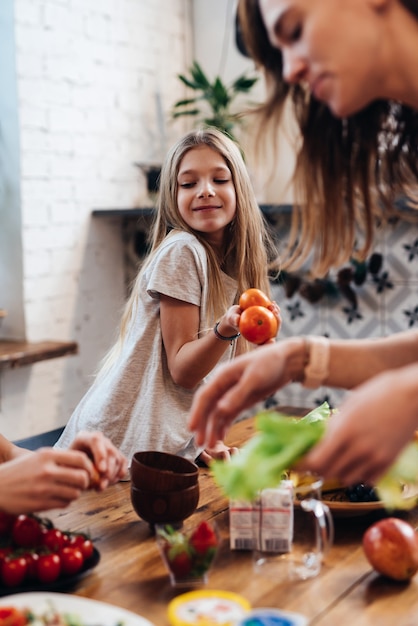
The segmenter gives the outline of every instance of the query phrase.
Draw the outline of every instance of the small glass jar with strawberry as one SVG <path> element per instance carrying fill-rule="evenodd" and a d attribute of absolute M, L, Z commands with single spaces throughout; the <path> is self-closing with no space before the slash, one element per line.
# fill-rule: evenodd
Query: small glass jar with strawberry
<path fill-rule="evenodd" d="M 199 586 L 207 583 L 209 570 L 216 555 L 219 544 L 219 537 L 215 522 L 203 521 L 194 526 L 183 526 L 179 528 L 170 524 L 156 525 L 155 529 L 157 542 L 164 562 L 169 573 L 172 586 Z"/>

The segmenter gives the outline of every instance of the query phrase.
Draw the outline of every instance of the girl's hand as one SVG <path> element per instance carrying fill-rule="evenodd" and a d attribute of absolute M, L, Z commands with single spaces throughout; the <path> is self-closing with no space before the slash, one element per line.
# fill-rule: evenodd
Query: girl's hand
<path fill-rule="evenodd" d="M 222 328 L 226 333 L 225 328 L 230 328 L 229 334 L 231 335 L 235 334 L 239 332 L 239 324 L 242 311 L 238 305 L 232 305 L 227 311 L 223 317 L 221 318 L 220 323 L 222 322 Z"/>
<path fill-rule="evenodd" d="M 205 449 L 199 456 L 199 460 L 204 462 L 208 467 L 213 459 L 229 461 L 232 455 L 237 453 L 238 449 L 235 447 L 229 447 L 225 445 L 223 441 L 218 440 L 213 447 Z"/>
<path fill-rule="evenodd" d="M 267 308 L 272 311 L 276 318 L 278 323 L 278 327 L 277 334 L 281 331 L 280 330 L 282 323 L 281 310 L 278 304 L 274 301 L 272 301 L 272 305 Z"/>
<path fill-rule="evenodd" d="M 276 302 L 272 300 L 272 304 L 268 308 L 275 316 L 277 320 L 278 324 L 277 332 L 275 337 L 271 339 L 270 339 L 263 344 L 262 345 L 270 344 L 271 343 L 275 343 L 277 335 L 279 334 L 281 327 L 282 323 L 281 312 L 280 308 Z"/>
<path fill-rule="evenodd" d="M 113 444 L 109 439 L 100 432 L 94 432 L 80 431 L 72 443 L 70 449 L 83 451 L 93 462 L 94 466 L 99 474 L 99 478 L 95 488 L 101 490 L 105 489 L 108 485 L 117 482 L 124 477 L 128 469 L 127 465 L 127 460 Z M 93 467 L 90 474 L 91 479 L 95 478 Z"/>

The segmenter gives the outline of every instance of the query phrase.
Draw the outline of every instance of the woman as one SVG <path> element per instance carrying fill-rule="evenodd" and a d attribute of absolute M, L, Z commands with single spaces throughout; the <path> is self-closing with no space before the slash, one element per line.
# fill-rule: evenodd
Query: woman
<path fill-rule="evenodd" d="M 0 511 L 12 514 L 31 513 L 66 507 L 87 488 L 95 488 L 101 490 L 123 478 L 127 470 L 127 461 L 108 439 L 99 432 L 91 433 L 79 432 L 67 450 L 57 450 L 47 447 L 32 452 L 15 445 L 0 434 Z"/>
<path fill-rule="evenodd" d="M 411 185 L 417 185 L 418 175 L 416 143 L 418 135 L 418 2 L 414 0 L 240 0 L 240 17 L 248 51 L 265 70 L 270 94 L 261 112 L 264 120 L 277 125 L 285 100 L 292 103 L 301 134 L 295 177 L 297 203 L 304 211 L 295 213 L 296 222 L 288 266 L 296 266 L 314 251 L 313 270 L 318 276 L 352 256 L 357 229 L 364 231 L 365 241 L 359 256 L 364 256 L 371 246 L 376 216 L 384 218 L 394 213 L 393 202 L 400 195 L 411 195 Z M 199 443 L 224 435 L 226 428 L 240 411 L 292 381 L 301 381 L 311 388 L 322 384 L 356 389 L 340 408 L 339 416 L 330 421 L 327 435 L 305 458 L 301 467 L 341 480 L 347 484 L 363 481 L 375 482 L 413 436 L 418 424 L 418 332 L 410 331 L 382 339 L 358 341 L 329 341 L 323 338 L 292 338 L 239 358 L 232 364 L 223 367 L 195 397 L 189 423 Z"/>

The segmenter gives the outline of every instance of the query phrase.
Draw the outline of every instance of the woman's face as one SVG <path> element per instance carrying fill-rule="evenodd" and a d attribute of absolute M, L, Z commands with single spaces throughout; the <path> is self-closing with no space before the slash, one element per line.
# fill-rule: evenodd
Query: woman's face
<path fill-rule="evenodd" d="M 223 157 L 215 150 L 205 145 L 190 149 L 184 156 L 180 164 L 177 179 L 178 184 L 177 201 L 179 211 L 184 221 L 194 230 L 200 232 L 211 245 L 219 247 L 223 245 L 225 229 L 235 217 L 236 209 L 236 194 L 231 172 L 227 166 Z"/>
<path fill-rule="evenodd" d="M 286 82 L 293 83 L 298 82 L 305 83 L 315 98 L 326 103 L 336 116 L 343 117 L 356 112 L 377 98 L 384 97 L 384 41 L 383 37 L 385 13 L 381 6 L 386 1 L 368 0 L 259 0 L 260 9 L 271 44 L 282 52 L 283 60 L 283 77 Z"/>

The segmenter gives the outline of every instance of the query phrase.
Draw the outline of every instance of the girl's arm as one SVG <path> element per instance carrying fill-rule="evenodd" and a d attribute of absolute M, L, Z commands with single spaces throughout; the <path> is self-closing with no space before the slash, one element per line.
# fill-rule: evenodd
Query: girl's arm
<path fill-rule="evenodd" d="M 199 307 L 176 299 L 160 295 L 160 316 L 162 336 L 167 357 L 170 373 L 175 383 L 187 389 L 193 389 L 211 372 L 230 345 L 228 341 L 218 339 L 212 329 L 200 338 L 198 334 L 200 314 L 199 316 Z M 240 308 L 233 305 L 221 319 L 218 328 L 219 332 L 225 336 L 234 336 L 238 331 Z"/>

